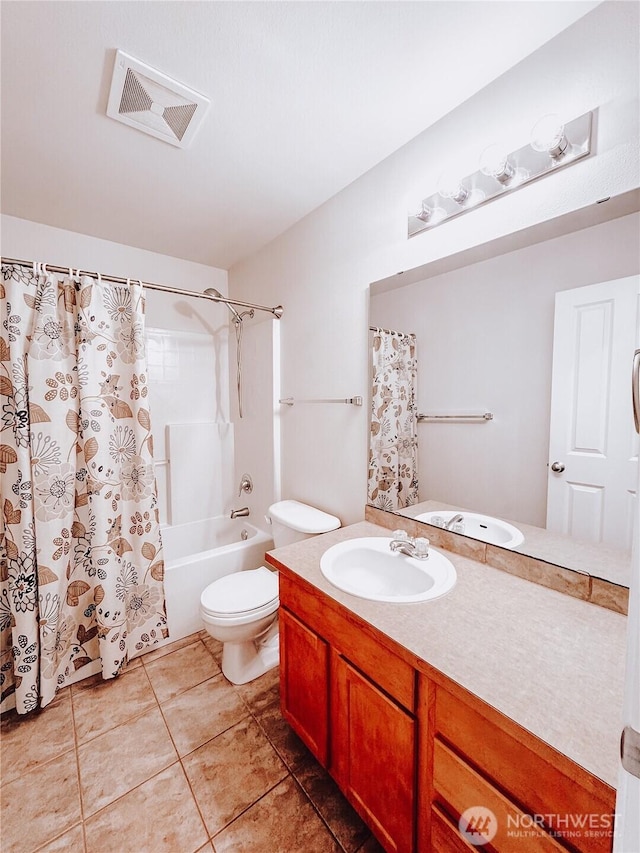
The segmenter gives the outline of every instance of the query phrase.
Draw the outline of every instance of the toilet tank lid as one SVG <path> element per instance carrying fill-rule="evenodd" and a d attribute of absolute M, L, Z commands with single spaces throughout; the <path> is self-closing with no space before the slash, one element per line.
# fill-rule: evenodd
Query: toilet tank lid
<path fill-rule="evenodd" d="M 295 500 L 284 500 L 272 504 L 269 509 L 269 514 L 272 519 L 296 531 L 311 534 L 317 534 L 331 531 L 341 527 L 340 519 L 323 511 Z"/>

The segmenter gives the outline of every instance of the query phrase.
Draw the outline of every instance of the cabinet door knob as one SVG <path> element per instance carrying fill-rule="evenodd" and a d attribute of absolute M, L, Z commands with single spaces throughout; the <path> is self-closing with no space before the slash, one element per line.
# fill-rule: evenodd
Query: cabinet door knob
<path fill-rule="evenodd" d="M 564 472 L 566 466 L 562 463 L 557 461 L 553 463 L 552 462 L 551 466 L 551 470 L 555 473 L 560 473 Z"/>

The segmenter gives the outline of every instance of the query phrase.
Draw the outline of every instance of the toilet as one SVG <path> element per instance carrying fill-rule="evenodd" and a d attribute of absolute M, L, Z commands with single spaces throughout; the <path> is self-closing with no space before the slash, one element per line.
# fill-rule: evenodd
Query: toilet
<path fill-rule="evenodd" d="M 279 605 L 278 574 L 263 565 L 255 569 L 241 571 L 224 576 L 207 586 L 201 595 L 200 612 L 205 629 L 210 635 L 223 643 L 222 670 L 226 678 L 234 684 L 243 684 L 253 680 L 279 664 L 279 646 L 277 613 Z M 286 500 L 271 504 L 267 518 L 272 527 L 272 536 L 276 548 L 339 528 L 342 524 L 338 518 L 315 508 L 294 500 Z"/>

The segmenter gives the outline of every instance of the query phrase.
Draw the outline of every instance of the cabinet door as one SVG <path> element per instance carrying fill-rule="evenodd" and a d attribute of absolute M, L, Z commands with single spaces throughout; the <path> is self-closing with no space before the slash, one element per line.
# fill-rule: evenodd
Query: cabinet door
<path fill-rule="evenodd" d="M 389 853 L 410 853 L 414 848 L 414 796 L 416 723 L 414 718 L 339 655 L 332 651 L 331 670 L 331 772 L 347 797 L 372 829 Z"/>
<path fill-rule="evenodd" d="M 329 648 L 327 643 L 286 610 L 281 608 L 279 617 L 281 706 L 284 717 L 321 763 L 326 767 L 328 755 L 328 676 Z"/>

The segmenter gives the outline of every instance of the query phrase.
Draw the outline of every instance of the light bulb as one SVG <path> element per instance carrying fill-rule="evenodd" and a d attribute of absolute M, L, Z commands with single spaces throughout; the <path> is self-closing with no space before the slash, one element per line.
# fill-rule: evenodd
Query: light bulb
<path fill-rule="evenodd" d="M 548 153 L 553 159 L 560 158 L 565 152 L 569 144 L 564 132 L 564 125 L 557 114 L 550 114 L 544 116 L 536 122 L 531 132 L 531 146 L 534 150 Z"/>
<path fill-rule="evenodd" d="M 423 201 L 418 207 L 418 209 L 415 213 L 411 214 L 426 224 L 434 225 L 442 221 L 446 218 L 447 215 L 445 210 L 441 207 L 430 207 Z"/>
<path fill-rule="evenodd" d="M 469 194 L 468 190 L 463 186 L 459 177 L 454 172 L 444 172 L 440 177 L 438 184 L 438 192 L 444 198 L 449 198 L 458 204 L 462 205 L 466 200 Z"/>
<path fill-rule="evenodd" d="M 432 217 L 433 213 L 433 209 L 431 208 L 423 202 L 422 202 L 419 207 L 417 212 L 414 215 L 420 220 L 426 223 L 430 221 Z"/>
<path fill-rule="evenodd" d="M 515 169 L 508 159 L 508 154 L 497 144 L 493 144 L 486 147 L 481 155 L 479 165 L 482 173 L 493 178 L 502 184 L 508 183 L 515 173 Z"/>

